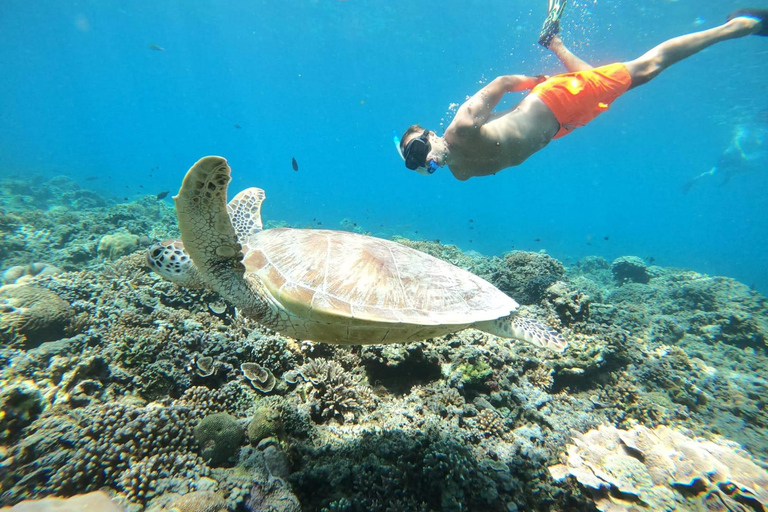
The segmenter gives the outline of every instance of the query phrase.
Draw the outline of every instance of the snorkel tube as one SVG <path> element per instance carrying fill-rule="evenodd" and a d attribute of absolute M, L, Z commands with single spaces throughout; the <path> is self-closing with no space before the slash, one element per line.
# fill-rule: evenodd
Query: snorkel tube
<path fill-rule="evenodd" d="M 432 175 L 440 167 L 434 159 L 429 159 L 426 167 L 417 167 L 415 171 L 423 175 Z M 393 129 L 393 141 L 397 151 L 403 161 L 405 161 L 405 157 L 403 153 L 401 148 L 400 139 L 396 132 Z"/>

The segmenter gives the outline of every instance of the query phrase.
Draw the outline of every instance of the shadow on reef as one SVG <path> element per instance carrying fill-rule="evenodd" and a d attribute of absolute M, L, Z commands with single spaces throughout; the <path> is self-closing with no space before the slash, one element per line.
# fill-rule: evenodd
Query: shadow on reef
<path fill-rule="evenodd" d="M 586 500 L 574 495 L 569 496 L 549 484 L 547 470 L 538 462 L 519 455 L 509 460 L 478 459 L 463 439 L 450 437 L 437 427 L 418 433 L 396 430 L 380 432 L 363 432 L 357 439 L 319 449 L 295 446 L 293 457 L 301 462 L 290 478 L 305 511 L 413 511 L 417 512 L 452 511 L 567 510 L 593 510 Z M 316 489 L 328 489 L 327 493 L 317 493 Z"/>
<path fill-rule="evenodd" d="M 25 202 L 1 223 L 0 254 L 5 254 L 0 303 L 0 506 L 54 494 L 75 495 L 102 488 L 131 512 L 171 510 L 194 512 L 193 503 L 211 503 L 211 510 L 249 511 L 476 510 L 586 510 L 636 502 L 630 494 L 632 483 L 657 469 L 633 456 L 651 447 L 621 448 L 622 480 L 596 482 L 576 463 L 559 468 L 556 481 L 549 472 L 571 450 L 598 455 L 607 443 L 650 429 L 668 442 L 690 444 L 663 429 L 672 426 L 689 437 L 722 435 L 764 460 L 768 457 L 768 379 L 768 301 L 733 279 L 656 266 L 629 255 L 610 262 L 591 256 L 567 268 L 546 254 L 518 251 L 490 258 L 436 242 L 397 240 L 444 259 L 506 287 L 527 314 L 563 332 L 571 345 L 562 355 L 472 330 L 407 345 L 341 347 L 282 337 L 241 316 L 215 294 L 183 290 L 147 272 L 141 240 L 167 237 L 173 211 L 149 197 L 134 204 L 41 212 Z M 663 484 L 636 492 L 657 499 L 680 489 Z M 747 500 L 748 490 L 728 487 L 717 496 Z M 80 224 L 83 218 L 100 220 L 93 234 Z M 594 443 L 573 448 L 572 437 Z M 57 225 L 69 222 L 69 235 Z M 587 434 L 601 427 L 606 435 Z"/>

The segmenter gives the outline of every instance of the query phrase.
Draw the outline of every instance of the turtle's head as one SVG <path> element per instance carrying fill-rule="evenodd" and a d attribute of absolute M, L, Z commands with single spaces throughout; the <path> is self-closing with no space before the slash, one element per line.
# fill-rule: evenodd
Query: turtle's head
<path fill-rule="evenodd" d="M 162 277 L 167 280 L 184 287 L 191 288 L 206 288 L 194 263 L 189 255 L 184 248 L 182 240 L 165 240 L 151 245 L 147 250 L 146 257 L 148 266 Z"/>

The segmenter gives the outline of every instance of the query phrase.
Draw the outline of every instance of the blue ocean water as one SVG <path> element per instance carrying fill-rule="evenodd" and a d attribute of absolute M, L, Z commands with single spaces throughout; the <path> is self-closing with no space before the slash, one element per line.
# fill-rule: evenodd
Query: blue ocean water
<path fill-rule="evenodd" d="M 0 177 L 17 174 L 70 175 L 103 192 L 130 200 L 165 190 L 177 191 L 184 172 L 201 156 L 215 153 L 227 157 L 234 171 L 233 190 L 256 185 L 268 191 L 263 218 L 337 229 L 346 218 L 376 235 L 434 239 L 486 254 L 542 249 L 567 263 L 587 255 L 652 257 L 659 264 L 734 277 L 768 294 L 765 241 L 768 236 L 768 158 L 724 183 L 716 176 L 700 180 L 685 194 L 684 184 L 715 166 L 739 127 L 768 125 L 768 72 L 765 67 L 768 39 L 756 37 L 724 42 L 672 67 L 652 82 L 625 95 L 589 126 L 554 142 L 522 166 L 460 183 L 445 169 L 428 178 L 406 170 L 392 144 L 392 135 L 417 122 L 442 133 L 458 104 L 498 74 L 553 74 L 562 70 L 555 59 L 535 44 L 548 2 L 355 0 L 205 1 L 4 1 L 0 8 Z M 669 37 L 718 25 L 740 3 L 732 0 L 651 0 L 643 2 L 571 1 L 563 21 L 564 39 L 583 59 L 596 64 L 632 59 Z M 504 105 L 512 105 L 522 97 L 511 95 Z"/>

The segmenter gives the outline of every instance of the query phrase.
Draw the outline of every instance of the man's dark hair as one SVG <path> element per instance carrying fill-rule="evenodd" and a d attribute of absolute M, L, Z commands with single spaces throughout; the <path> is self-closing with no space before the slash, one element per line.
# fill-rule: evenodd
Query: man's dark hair
<path fill-rule="evenodd" d="M 405 151 L 406 144 L 405 142 L 408 137 L 413 133 L 417 133 L 421 134 L 425 129 L 418 124 L 414 124 L 406 130 L 401 138 L 400 143 L 400 148 L 401 152 Z"/>

